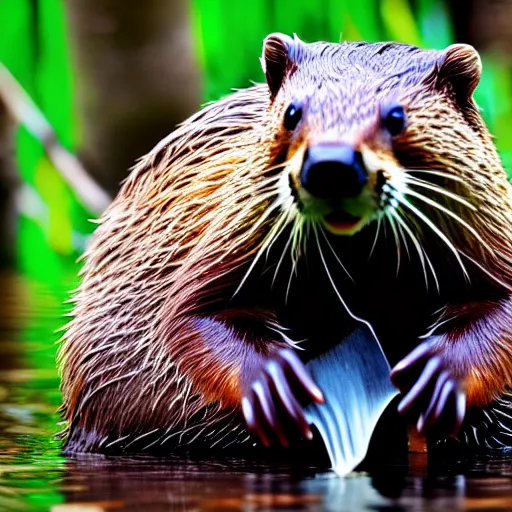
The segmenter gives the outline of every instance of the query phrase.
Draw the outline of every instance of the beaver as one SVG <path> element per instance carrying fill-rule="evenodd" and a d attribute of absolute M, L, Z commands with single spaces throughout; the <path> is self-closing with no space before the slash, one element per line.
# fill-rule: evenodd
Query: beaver
<path fill-rule="evenodd" d="M 67 423 L 65 452 L 171 452 L 181 447 L 201 446 L 210 449 L 249 445 L 255 438 L 265 445 L 287 445 L 313 436 L 304 414 L 304 403 L 325 400 L 307 371 L 304 362 L 333 346 L 363 321 L 372 326 L 393 368 L 390 378 L 404 396 L 398 410 L 416 424 L 419 431 L 440 441 L 455 436 L 467 446 L 511 446 L 510 414 L 512 374 L 512 189 L 473 96 L 481 74 L 481 61 L 474 47 L 457 43 L 443 50 L 427 50 L 401 43 L 307 42 L 275 32 L 265 38 L 261 60 L 266 80 L 204 106 L 138 161 L 99 223 L 85 254 L 81 277 L 59 353 L 63 398 L 62 413 Z"/>

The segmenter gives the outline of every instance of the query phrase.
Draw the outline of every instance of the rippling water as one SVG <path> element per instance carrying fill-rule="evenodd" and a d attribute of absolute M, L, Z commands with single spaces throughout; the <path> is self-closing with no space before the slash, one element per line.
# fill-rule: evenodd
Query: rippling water
<path fill-rule="evenodd" d="M 406 464 L 377 463 L 366 473 L 356 473 L 348 479 L 338 479 L 332 472 L 305 466 L 300 468 L 284 464 L 270 466 L 233 460 L 223 462 L 121 458 L 84 457 L 72 459 L 62 458 L 55 434 L 61 429 L 56 411 L 60 401 L 55 363 L 55 342 L 59 336 L 54 332 L 63 322 L 62 302 L 66 296 L 66 285 L 49 287 L 12 274 L 0 274 L 0 429 L 0 510 L 50 510 L 54 512 L 139 511 L 258 510 L 353 511 L 512 510 L 512 463 L 510 459 L 464 463 L 427 465 L 426 457 L 421 454 L 410 456 Z"/>

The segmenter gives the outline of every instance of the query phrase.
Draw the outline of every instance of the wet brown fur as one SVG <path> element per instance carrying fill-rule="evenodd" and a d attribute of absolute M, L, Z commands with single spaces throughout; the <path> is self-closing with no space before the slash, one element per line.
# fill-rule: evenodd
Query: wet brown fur
<path fill-rule="evenodd" d="M 289 174 L 293 185 L 302 152 L 309 143 L 327 135 L 349 140 L 394 168 L 424 168 L 456 176 L 458 181 L 436 177 L 440 185 L 477 206 L 473 211 L 447 197 L 434 196 L 471 225 L 478 238 L 446 214 L 421 205 L 455 246 L 467 255 L 464 260 L 475 290 L 466 301 L 461 293 L 447 297 L 441 315 L 428 317 L 439 325 L 434 334 L 440 352 L 465 380 L 469 405 L 485 405 L 498 398 L 512 382 L 512 191 L 489 134 L 471 96 L 479 78 L 480 66 L 476 53 L 462 45 L 442 52 L 428 51 L 393 43 L 304 44 L 296 39 L 289 47 L 273 35 L 266 39 L 264 58 L 268 85 L 255 85 L 206 106 L 141 159 L 100 221 L 86 254 L 81 284 L 74 297 L 74 307 L 60 352 L 64 401 L 62 410 L 68 425 L 68 451 L 140 450 L 207 439 L 209 446 L 248 439 L 238 414 L 243 388 L 266 356 L 280 346 L 294 346 L 274 300 L 236 301 L 233 296 L 277 224 L 299 224 L 301 216 L 294 201 L 277 203 L 283 173 Z M 409 125 L 405 134 L 392 143 L 380 134 L 378 102 L 397 97 L 406 107 Z M 298 95 L 309 100 L 301 133 L 291 137 L 281 126 L 286 105 Z M 410 224 L 429 249 L 441 252 L 440 261 L 451 257 L 443 243 L 427 245 L 429 229 L 416 220 Z M 304 257 L 303 243 L 293 254 L 299 261 Z"/>

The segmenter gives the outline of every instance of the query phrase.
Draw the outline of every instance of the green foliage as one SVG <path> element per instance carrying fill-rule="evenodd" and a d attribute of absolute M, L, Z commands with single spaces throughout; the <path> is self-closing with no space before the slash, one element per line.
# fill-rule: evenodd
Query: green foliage
<path fill-rule="evenodd" d="M 324 0 L 317 2 L 306 0 L 275 0 L 271 2 L 263 0 L 251 0 L 247 2 L 238 2 L 234 0 L 192 0 L 192 13 L 198 50 L 206 79 L 205 98 L 211 101 L 227 93 L 234 87 L 245 87 L 253 80 L 263 79 L 258 58 L 261 54 L 262 42 L 265 36 L 271 32 L 281 32 L 291 35 L 295 33 L 304 41 L 326 40 L 330 41 L 353 40 L 363 40 L 371 42 L 386 40 L 395 40 L 432 48 L 443 48 L 453 42 L 451 23 L 445 4 L 442 0 L 418 0 L 415 11 L 408 0 Z"/>
<path fill-rule="evenodd" d="M 481 109 L 490 130 L 496 137 L 495 142 L 505 167 L 508 171 L 512 179 L 512 130 L 510 129 L 512 118 L 512 74 L 510 69 L 497 57 L 493 55 L 482 55 L 483 67 L 483 73 L 481 81 L 475 93 L 475 98 Z"/>
<path fill-rule="evenodd" d="M 34 10 L 34 2 L 27 0 L 1 0 L 0 5 L 0 17 L 2 29 L 0 33 L 0 59 L 36 102 L 52 125 L 61 143 L 70 149 L 75 147 L 77 130 L 73 107 L 73 78 L 66 31 L 64 7 L 62 0 L 46 0 L 37 2 L 38 10 Z M 42 280 L 58 282 L 64 257 L 77 255 L 82 251 L 84 238 L 94 228 L 86 221 L 90 215 L 78 202 L 72 192 L 45 156 L 42 146 L 24 127 L 19 127 L 17 135 L 17 160 L 19 171 L 24 182 L 22 208 L 18 229 L 19 237 L 18 253 L 20 267 L 31 275 L 39 276 Z"/>

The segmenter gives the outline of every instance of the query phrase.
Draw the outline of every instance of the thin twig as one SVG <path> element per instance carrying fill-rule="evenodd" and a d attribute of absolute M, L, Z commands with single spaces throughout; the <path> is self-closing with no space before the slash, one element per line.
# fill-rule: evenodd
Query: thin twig
<path fill-rule="evenodd" d="M 59 142 L 54 130 L 41 111 L 22 87 L 2 63 L 0 63 L 0 98 L 9 113 L 17 123 L 24 125 L 33 136 L 40 141 L 48 157 L 55 168 L 81 201 L 86 208 L 96 215 L 100 216 L 110 203 L 112 199 L 92 178 L 78 159 Z"/>

